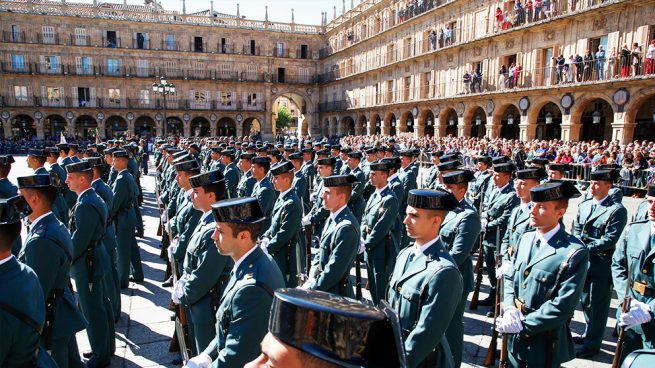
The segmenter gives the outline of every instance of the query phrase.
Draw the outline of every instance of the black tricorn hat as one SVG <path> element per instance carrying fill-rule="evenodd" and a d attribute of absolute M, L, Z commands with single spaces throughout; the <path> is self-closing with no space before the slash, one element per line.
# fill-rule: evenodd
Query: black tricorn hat
<path fill-rule="evenodd" d="M 307 147 L 309 148 L 302 148 L 301 151 L 303 153 L 313 153 L 315 149 Z"/>
<path fill-rule="evenodd" d="M 81 162 L 72 163 L 68 165 L 67 164 L 65 168 L 67 172 L 68 173 L 70 173 L 87 172 L 92 170 L 92 168 L 89 162 L 85 161 L 81 161 Z"/>
<path fill-rule="evenodd" d="M 529 162 L 533 164 L 542 165 L 546 165 L 550 163 L 550 160 L 547 158 L 540 157 L 536 157 L 529 161 Z"/>
<path fill-rule="evenodd" d="M 15 160 L 13 156 L 11 155 L 1 155 L 0 158 L 0 165 L 9 165 L 15 162 Z"/>
<path fill-rule="evenodd" d="M 497 164 L 507 163 L 511 161 L 509 157 L 503 155 L 503 156 L 498 157 L 491 160 L 493 165 L 499 165 Z"/>
<path fill-rule="evenodd" d="M 441 158 L 444 154 L 444 151 L 442 150 L 434 150 L 436 151 L 432 151 L 431 154 L 432 157 L 437 157 Z"/>
<path fill-rule="evenodd" d="M 409 191 L 407 202 L 408 206 L 421 209 L 436 210 L 445 210 L 449 211 L 457 208 L 458 202 L 455 196 L 450 192 L 443 190 L 428 190 L 414 189 Z"/>
<path fill-rule="evenodd" d="M 270 166 L 271 161 L 270 157 L 266 156 L 260 156 L 258 157 L 254 157 L 252 160 L 252 164 L 257 164 L 264 165 L 269 164 Z"/>
<path fill-rule="evenodd" d="M 457 160 L 450 160 L 452 161 L 448 161 L 442 162 L 437 165 L 437 169 L 441 172 L 445 171 L 449 171 L 456 170 L 457 168 L 461 166 L 461 162 Z"/>
<path fill-rule="evenodd" d="M 399 152 L 398 155 L 404 157 L 414 157 L 414 151 L 409 149 L 407 149 Z"/>
<path fill-rule="evenodd" d="M 460 159 L 462 155 L 461 152 L 453 152 L 455 153 L 451 153 L 441 156 L 440 155 L 440 160 L 444 162 L 449 161 L 455 160 L 459 160 Z"/>
<path fill-rule="evenodd" d="M 46 147 L 45 149 L 46 153 L 50 155 L 51 156 L 58 156 L 59 154 L 59 149 L 58 149 L 55 147 Z"/>
<path fill-rule="evenodd" d="M 216 222 L 230 223 L 253 224 L 261 223 L 265 218 L 258 201 L 256 197 L 242 197 L 240 198 L 228 199 L 212 204 L 212 213 Z"/>
<path fill-rule="evenodd" d="M 475 163 L 482 162 L 488 165 L 492 165 L 492 161 L 491 157 L 485 156 L 479 156 L 474 159 L 474 161 Z M 506 157 L 505 155 L 504 157 Z"/>
<path fill-rule="evenodd" d="M 616 181 L 619 177 L 620 176 L 618 171 L 616 170 L 596 170 L 590 173 L 590 180 L 599 181 L 608 181 L 612 182 Z"/>
<path fill-rule="evenodd" d="M 69 149 L 71 147 L 66 143 L 58 143 L 60 144 L 56 144 L 55 147 L 60 150 L 61 150 Z"/>
<path fill-rule="evenodd" d="M 363 157 L 363 153 L 359 151 L 353 151 L 351 152 L 350 152 L 346 155 L 350 158 L 352 158 L 361 160 Z"/>
<path fill-rule="evenodd" d="M 112 157 L 117 158 L 129 158 L 129 155 L 127 151 L 118 149 L 112 152 Z"/>
<path fill-rule="evenodd" d="M 46 158 L 47 156 L 45 150 L 41 149 L 29 149 L 28 151 L 28 155 L 34 156 L 37 157 L 41 157 Z"/>
<path fill-rule="evenodd" d="M 547 164 L 547 168 L 552 171 L 565 172 L 566 172 L 571 170 L 571 166 L 570 164 L 558 163 L 552 163 L 548 165 Z"/>
<path fill-rule="evenodd" d="M 388 158 L 383 158 L 382 160 L 390 165 L 390 168 L 397 170 L 400 169 L 401 165 L 401 161 L 399 157 L 386 157 Z"/>
<path fill-rule="evenodd" d="M 216 147 L 212 147 L 209 149 L 213 152 L 221 154 L 219 153 L 221 153 L 223 149 L 221 147 L 215 146 Z"/>
<path fill-rule="evenodd" d="M 189 180 L 191 187 L 195 188 L 205 186 L 207 186 L 224 182 L 224 177 L 223 173 L 219 170 L 214 170 L 208 172 L 190 177 Z"/>
<path fill-rule="evenodd" d="M 329 149 L 323 149 L 316 151 L 317 156 L 318 155 L 325 156 L 329 156 L 330 154 L 330 153 Z"/>
<path fill-rule="evenodd" d="M 548 175 L 544 169 L 540 168 L 536 168 L 529 168 L 522 170 L 516 171 L 515 174 L 517 179 L 524 180 L 532 179 L 533 180 L 540 180 L 545 179 Z"/>
<path fill-rule="evenodd" d="M 77 144 L 69 144 L 69 148 L 75 150 L 77 150 L 79 147 L 79 145 Z"/>
<path fill-rule="evenodd" d="M 369 167 L 371 171 L 381 171 L 388 172 L 391 170 L 391 166 L 390 162 L 382 160 L 378 160 L 371 163 L 370 163 Z"/>
<path fill-rule="evenodd" d="M 185 161 L 181 162 L 175 164 L 174 167 L 176 171 L 200 171 L 200 167 L 197 161 L 192 159 L 192 160 Z"/>
<path fill-rule="evenodd" d="M 188 152 L 189 151 L 183 150 L 179 150 L 172 154 L 174 161 L 182 157 L 189 156 L 187 157 L 191 157 Z"/>
<path fill-rule="evenodd" d="M 494 164 L 493 169 L 495 172 L 506 173 L 511 173 L 515 171 L 516 171 L 516 167 L 513 163 L 509 162 L 508 163 Z"/>
<path fill-rule="evenodd" d="M 41 188 L 51 186 L 58 187 L 62 184 L 59 178 L 54 172 L 50 174 L 39 174 L 27 176 L 19 177 L 17 179 L 18 188 L 22 189 Z"/>
<path fill-rule="evenodd" d="M 366 148 L 365 151 L 366 154 L 374 154 L 378 152 L 378 149 L 374 147 L 368 147 L 370 148 Z"/>
<path fill-rule="evenodd" d="M 288 159 L 291 160 L 303 160 L 303 156 L 302 153 L 296 151 L 288 155 Z"/>
<path fill-rule="evenodd" d="M 274 176 L 286 173 L 291 172 L 295 169 L 292 163 L 288 161 L 284 161 L 277 164 L 271 168 L 271 174 Z"/>
<path fill-rule="evenodd" d="M 332 187 L 345 186 L 352 187 L 353 184 L 359 183 L 358 179 L 354 175 L 348 174 L 350 175 L 336 175 L 325 177 L 323 181 L 325 187 Z"/>
<path fill-rule="evenodd" d="M 652 184 L 648 186 L 647 191 L 647 196 L 655 196 L 655 184 Z"/>
<path fill-rule="evenodd" d="M 617 164 L 600 164 L 596 166 L 596 170 L 620 170 L 621 168 L 621 166 Z"/>
<path fill-rule="evenodd" d="M 224 156 L 230 157 L 234 159 L 236 155 L 236 151 L 232 149 L 227 149 L 222 151 L 221 150 L 221 155 Z"/>
<path fill-rule="evenodd" d="M 8 198 L 4 199 L 0 199 L 0 225 L 7 225 L 19 222 L 21 218 L 26 217 L 32 213 L 32 209 L 21 195 Z"/>
<path fill-rule="evenodd" d="M 89 165 L 93 168 L 96 167 L 103 167 L 105 164 L 105 162 L 103 158 L 97 157 L 90 157 L 88 158 L 83 159 L 90 164 Z"/>
<path fill-rule="evenodd" d="M 323 158 L 317 159 L 317 164 L 320 165 L 324 165 L 333 166 L 336 164 L 336 160 L 338 160 L 334 157 L 326 157 L 328 158 Z"/>
<path fill-rule="evenodd" d="M 351 152 L 352 152 L 352 148 L 347 146 L 345 146 L 340 148 L 340 153 L 344 153 L 347 154 Z"/>
<path fill-rule="evenodd" d="M 240 155 L 239 158 L 245 160 L 252 160 L 255 156 L 256 158 L 256 154 L 252 153 L 244 153 Z"/>
<path fill-rule="evenodd" d="M 185 151 L 180 151 L 182 152 L 179 152 L 173 156 L 174 158 L 172 162 L 173 166 L 174 165 L 178 163 L 188 161 L 193 159 L 194 158 Z"/>
<path fill-rule="evenodd" d="M 275 291 L 270 313 L 268 329 L 274 337 L 284 343 L 322 360 L 344 367 L 352 368 L 357 367 L 405 367 L 401 335 L 397 315 L 383 303 L 380 308 L 327 292 L 295 288 L 293 289 L 279 289 Z"/>
<path fill-rule="evenodd" d="M 549 181 L 549 182 L 536 186 L 530 189 L 531 202 L 543 202 L 567 199 L 576 198 L 581 196 L 580 192 L 576 189 L 573 183 L 569 181 Z"/>
<path fill-rule="evenodd" d="M 456 184 L 467 183 L 473 181 L 475 177 L 474 173 L 469 170 L 458 170 L 460 171 L 455 171 L 447 173 L 443 175 L 443 180 L 444 184 Z"/>

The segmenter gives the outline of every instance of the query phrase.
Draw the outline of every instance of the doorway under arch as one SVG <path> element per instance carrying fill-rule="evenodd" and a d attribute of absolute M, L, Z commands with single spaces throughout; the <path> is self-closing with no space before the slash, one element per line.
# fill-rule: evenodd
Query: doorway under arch
<path fill-rule="evenodd" d="M 458 136 L 458 123 L 459 119 L 457 114 L 455 110 L 452 109 L 451 108 L 446 117 L 446 121 L 445 122 L 446 126 L 445 131 L 445 136 L 449 136 L 456 137 Z"/>
<path fill-rule="evenodd" d="M 136 119 L 134 125 L 134 133 L 139 135 L 142 138 L 151 136 L 156 135 L 157 129 L 156 122 L 150 116 L 144 115 Z"/>
<path fill-rule="evenodd" d="M 274 134 L 285 132 L 288 134 L 293 133 L 304 136 L 308 134 L 311 123 L 308 111 L 308 102 L 304 97 L 299 94 L 290 92 L 282 94 L 275 99 L 272 106 L 272 125 Z M 285 110 L 289 114 L 280 113 Z"/>
<path fill-rule="evenodd" d="M 52 139 L 57 140 L 62 132 L 66 132 L 67 128 L 67 122 L 65 118 L 60 115 L 54 114 L 52 115 L 48 115 L 43 121 L 44 135 L 46 139 Z"/>
<path fill-rule="evenodd" d="M 30 116 L 25 114 L 20 114 L 11 119 L 11 123 L 12 135 L 14 137 L 26 138 L 27 139 L 37 135 L 36 126 L 34 119 Z"/>
<path fill-rule="evenodd" d="M 473 114 L 473 119 L 471 122 L 471 132 L 470 136 L 474 138 L 483 138 L 486 134 L 486 129 L 487 117 L 485 111 L 481 107 L 477 107 Z"/>
<path fill-rule="evenodd" d="M 252 138 L 253 137 L 261 137 L 261 125 L 260 121 L 256 118 L 255 117 L 251 117 L 244 120 L 243 125 L 243 134 L 248 136 Z"/>
<path fill-rule="evenodd" d="M 612 135 L 613 109 L 609 103 L 602 99 L 596 99 L 596 100 L 589 102 L 585 108 L 580 119 L 582 125 L 582 129 L 580 137 L 582 141 L 592 141 L 601 142 L 605 140 L 609 141 L 612 139 Z"/>
<path fill-rule="evenodd" d="M 88 115 L 80 115 L 75 121 L 75 129 L 76 135 L 86 138 L 95 137 L 96 135 L 96 131 L 98 127 L 97 121 L 92 116 Z"/>
<path fill-rule="evenodd" d="M 236 137 L 236 123 L 232 118 L 228 117 L 223 117 L 218 121 L 217 126 L 217 135 L 219 136 L 232 137 Z"/>
<path fill-rule="evenodd" d="M 119 116 L 112 116 L 107 119 L 105 126 L 106 133 L 106 137 L 110 137 L 117 138 L 126 133 L 128 128 L 127 121 L 123 117 Z"/>
<path fill-rule="evenodd" d="M 655 134 L 655 95 L 652 95 L 640 106 L 635 118 L 635 122 L 636 126 L 634 131 L 633 140 L 647 140 L 652 141 Z"/>
<path fill-rule="evenodd" d="M 562 112 L 559 106 L 551 102 L 547 102 L 540 110 L 537 116 L 536 123 L 537 124 L 536 129 L 535 138 L 541 140 L 561 139 L 561 134 Z"/>
<path fill-rule="evenodd" d="M 505 110 L 501 118 L 501 124 L 500 137 L 506 139 L 518 139 L 520 131 L 519 127 L 520 117 L 520 113 L 517 107 L 513 105 L 509 105 Z"/>
<path fill-rule="evenodd" d="M 434 137 L 435 130 L 435 118 L 433 112 L 429 109 L 425 114 L 424 122 L 425 122 L 424 136 L 428 137 Z"/>
<path fill-rule="evenodd" d="M 195 118 L 191 121 L 191 132 L 193 136 L 198 137 L 204 137 L 210 135 L 210 125 L 209 121 L 205 118 L 200 116 Z"/>

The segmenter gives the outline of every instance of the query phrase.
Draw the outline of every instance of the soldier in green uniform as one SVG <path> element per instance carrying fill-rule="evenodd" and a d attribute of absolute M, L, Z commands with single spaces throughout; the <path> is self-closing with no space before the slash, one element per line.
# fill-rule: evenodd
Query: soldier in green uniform
<path fill-rule="evenodd" d="M 322 197 L 323 206 L 330 212 L 330 218 L 325 229 L 320 238 L 318 253 L 311 265 L 308 279 L 303 286 L 304 289 L 317 290 L 354 298 L 353 286 L 349 276 L 357 253 L 357 248 L 353 246 L 360 237 L 359 224 L 348 206 L 349 198 L 353 190 L 353 185 L 357 184 L 357 178 L 351 174 L 346 176 L 337 175 L 325 177 L 322 182 L 324 186 Z"/>
<path fill-rule="evenodd" d="M 648 200 L 644 200 L 638 205 L 637 210 L 633 216 L 632 222 L 642 221 L 648 219 L 648 208 L 649 208 L 648 204 Z"/>
<path fill-rule="evenodd" d="M 357 177 L 358 183 L 353 186 L 352 194 L 349 201 L 348 205 L 356 219 L 361 222 L 364 212 L 366 206 L 366 202 L 363 197 L 364 191 L 368 180 L 364 173 L 360 167 L 361 160 L 363 156 L 362 152 L 358 151 L 348 153 L 348 159 L 346 162 L 351 174 Z"/>
<path fill-rule="evenodd" d="M 45 151 L 41 149 L 29 149 L 27 157 L 27 167 L 33 170 L 35 175 L 44 174 L 48 174 L 48 172 L 45 168 L 44 165 L 46 161 L 46 155 L 47 155 Z"/>
<path fill-rule="evenodd" d="M 240 155 L 239 162 L 239 168 L 241 171 L 241 179 L 237 187 L 237 197 L 248 197 L 252 196 L 254 186 L 257 181 L 252 175 L 251 169 L 252 165 L 252 160 L 255 156 L 255 154 L 249 153 L 245 153 Z"/>
<path fill-rule="evenodd" d="M 566 177 L 566 173 L 571 170 L 571 165 L 569 164 L 556 163 L 552 163 L 547 165 L 548 179 L 551 180 L 561 180 Z"/>
<path fill-rule="evenodd" d="M 223 175 L 218 169 L 200 175 L 192 176 L 189 180 L 193 190 L 192 199 L 194 208 L 202 213 L 200 220 L 189 241 L 184 260 L 184 272 L 173 288 L 172 299 L 177 304 L 182 304 L 188 308 L 189 312 L 187 321 L 192 327 L 194 342 L 194 351 L 201 352 L 208 346 L 215 336 L 216 312 L 225 287 L 229 278 L 233 263 L 232 259 L 217 252 L 214 242 L 211 237 L 216 227 L 211 212 L 211 204 L 225 198 L 225 184 Z"/>
<path fill-rule="evenodd" d="M 439 157 L 443 155 L 443 151 L 435 151 L 431 153 L 431 157 L 432 165 L 425 180 L 422 184 L 422 188 L 427 189 L 436 189 L 439 184 L 439 172 L 437 166 L 441 162 Z"/>
<path fill-rule="evenodd" d="M 386 293 L 386 300 L 399 315 L 408 367 L 430 366 L 445 367 L 453 367 L 454 363 L 451 351 L 445 336 L 446 331 L 461 299 L 463 287 L 462 277 L 456 265 L 439 236 L 440 228 L 448 212 L 457 208 L 457 199 L 450 193 L 444 191 L 414 190 L 409 191 L 405 222 L 409 236 L 413 239 L 413 243 L 399 253 Z"/>
<path fill-rule="evenodd" d="M 367 202 L 361 225 L 361 235 L 359 252 L 364 254 L 367 270 L 369 288 L 373 302 L 377 304 L 384 296 L 390 273 L 394 268 L 394 263 L 399 250 L 398 238 L 394 237 L 393 231 L 397 226 L 397 220 L 399 208 L 399 203 L 395 195 L 388 185 L 390 164 L 384 161 L 376 161 L 370 164 L 370 171 L 369 180 L 376 189 Z"/>
<path fill-rule="evenodd" d="M 505 235 L 511 214 L 515 207 L 519 205 L 519 200 L 512 185 L 511 176 L 516 169 L 514 163 L 501 163 L 493 165 L 493 190 L 485 198 L 483 206 L 483 212 L 481 215 L 481 230 L 483 238 L 484 260 L 487 270 L 491 287 L 488 297 L 479 301 L 479 305 L 486 306 L 491 306 L 495 301 L 496 286 L 497 282 L 495 269 L 502 265 L 496 265 L 495 257 L 502 240 Z M 493 315 L 490 310 L 488 315 Z"/>
<path fill-rule="evenodd" d="M 575 355 L 579 358 L 588 359 L 597 354 L 600 350 L 603 334 L 607 321 L 611 298 L 612 277 L 611 272 L 611 261 L 616 245 L 627 222 L 627 211 L 621 202 L 616 202 L 609 195 L 609 191 L 618 175 L 615 170 L 596 170 L 590 174 L 591 182 L 589 188 L 591 199 L 581 202 L 573 225 L 573 234 L 581 239 L 589 251 L 589 267 L 585 281 L 581 300 L 586 323 L 586 330 L 581 336 L 574 339 L 575 342 L 584 345 Z"/>
<path fill-rule="evenodd" d="M 136 217 L 133 204 L 137 200 L 138 190 L 134 179 L 127 169 L 128 155 L 126 151 L 122 150 L 118 150 L 112 152 L 113 163 L 113 167 L 117 174 L 112 189 L 114 197 L 113 207 L 109 210 L 110 219 L 115 223 L 118 248 L 117 255 L 118 273 L 121 289 L 127 288 L 130 280 L 130 274 L 132 274 L 131 280 L 138 282 L 143 282 L 143 273 L 139 249 L 135 237 Z"/>
<path fill-rule="evenodd" d="M 297 195 L 301 201 L 303 210 L 303 214 L 308 213 L 310 208 L 309 185 L 308 181 L 306 176 L 302 173 L 301 168 L 303 164 L 303 155 L 299 152 L 294 152 L 288 155 L 289 161 L 293 164 L 294 170 L 294 177 L 292 185 Z"/>
<path fill-rule="evenodd" d="M 213 237 L 220 255 L 229 256 L 235 262 L 233 271 L 221 299 L 216 316 L 216 337 L 204 351 L 187 363 L 186 368 L 223 368 L 241 367 L 258 356 L 260 349 L 259 344 L 265 335 L 273 298 L 273 290 L 285 287 L 285 281 L 275 261 L 262 250 L 256 243 L 264 217 L 257 200 L 253 198 L 239 198 L 221 201 L 211 206 L 216 225 Z"/>
<path fill-rule="evenodd" d="M 108 254 L 102 241 L 106 230 L 108 213 L 105 203 L 92 188 L 93 173 L 90 163 L 83 162 L 73 163 L 66 166 L 67 175 L 67 183 L 72 191 L 78 195 L 77 202 L 71 211 L 71 216 L 69 228 L 74 247 L 73 252 L 73 261 L 71 267 L 71 276 L 75 283 L 79 298 L 80 308 L 88 322 L 87 333 L 90 342 L 92 355 L 87 363 L 87 367 L 103 367 L 109 364 L 114 351 L 114 315 L 109 299 L 111 290 L 105 290 L 106 278 L 111 278 L 111 266 Z"/>
<path fill-rule="evenodd" d="M 69 217 L 69 210 L 73 207 L 69 207 L 65 198 L 66 192 L 70 190 L 66 183 L 67 176 L 65 171 L 57 162 L 58 153 L 56 148 L 46 148 L 45 151 L 47 156 L 46 161 L 49 165 L 49 169 L 48 172 L 52 175 L 56 175 L 59 182 L 57 198 L 53 207 L 53 211 L 61 222 L 68 225 Z M 76 194 L 71 192 L 74 196 Z"/>
<path fill-rule="evenodd" d="M 224 172 L 225 181 L 227 192 L 228 198 L 237 198 L 237 188 L 239 181 L 239 170 L 234 162 L 236 153 L 234 150 L 229 149 L 221 151 L 221 162 L 225 167 Z"/>
<path fill-rule="evenodd" d="M 261 231 L 266 232 L 270 225 L 270 219 L 277 197 L 276 193 L 269 179 L 269 172 L 271 164 L 271 161 L 269 157 L 262 156 L 260 157 L 253 158 L 252 176 L 257 180 L 253 188 L 253 197 L 257 198 L 261 209 L 266 219 L 263 222 Z"/>
<path fill-rule="evenodd" d="M 261 354 L 254 360 L 247 364 L 244 368 L 325 368 L 348 367 L 405 367 L 404 357 L 399 355 L 401 339 L 397 334 L 398 328 L 397 322 L 390 319 L 388 307 L 379 308 L 328 293 L 310 290 L 290 289 L 275 290 L 268 326 L 268 332 L 261 343 Z M 338 344 L 330 337 L 326 336 L 325 331 L 329 331 L 338 337 Z M 312 329 L 305 329 L 308 321 L 312 321 Z M 296 332 L 301 329 L 305 331 L 301 336 Z M 339 326 L 334 326 L 334 321 L 340 321 Z"/>
<path fill-rule="evenodd" d="M 114 316 L 114 322 L 119 320 L 121 312 L 121 304 L 120 281 L 118 276 L 117 263 L 117 245 L 115 227 L 114 221 L 108 218 L 106 229 L 102 242 L 108 254 L 109 258 L 111 273 L 110 277 L 105 277 L 105 289 L 110 300 Z M 93 179 L 91 183 L 93 188 L 103 201 L 108 210 L 112 208 L 114 199 L 112 190 L 101 178 L 105 165 L 103 158 L 97 157 L 84 159 L 91 165 L 93 172 Z"/>
<path fill-rule="evenodd" d="M 313 226 L 313 235 L 320 238 L 329 215 L 330 211 L 323 206 L 323 192 L 326 190 L 322 179 L 315 188 L 315 192 L 309 197 L 313 205 L 309 213 L 303 217 L 302 224 L 304 226 Z M 317 169 L 319 175 L 317 176 L 323 179 L 327 177 L 332 176 L 334 167 L 336 160 L 333 156 L 328 158 L 321 158 L 317 159 L 318 166 Z"/>
<path fill-rule="evenodd" d="M 489 188 L 493 185 L 491 179 L 492 175 L 489 171 L 492 162 L 490 157 L 484 156 L 477 156 L 474 161 L 476 165 L 475 180 L 469 187 L 468 197 L 472 199 L 472 206 L 481 213 L 481 208 L 483 197 L 489 192 Z"/>
<path fill-rule="evenodd" d="M 399 212 L 402 216 L 405 212 L 407 205 L 406 199 L 410 190 L 417 189 L 417 178 L 414 170 L 411 164 L 413 163 L 414 154 L 412 150 L 404 150 L 399 152 L 401 167 L 399 174 L 399 178 L 402 184 L 403 191 L 404 193 L 403 200 L 399 200 Z M 403 222 L 403 230 L 401 233 L 401 242 L 399 246 L 401 250 L 409 244 L 409 237 L 406 231 Z"/>
<path fill-rule="evenodd" d="M 0 329 L 3 335 L 3 342 L 0 346 L 0 367 L 56 367 L 56 363 L 51 358 L 41 347 L 41 334 L 45 321 L 45 302 L 37 274 L 28 266 L 19 262 L 12 253 L 12 245 L 19 238 L 21 230 L 21 223 L 20 216 L 26 216 L 32 211 L 20 196 L 0 199 Z"/>
<path fill-rule="evenodd" d="M 303 156 L 303 163 L 300 170 L 306 179 L 308 183 L 308 190 L 310 194 L 315 191 L 315 185 L 316 171 L 313 162 L 314 148 L 303 148 L 301 152 Z M 308 206 L 311 207 L 311 205 Z"/>
<path fill-rule="evenodd" d="M 655 349 L 655 324 L 653 320 L 653 313 L 655 309 L 655 270 L 653 262 L 655 258 L 655 185 L 649 185 L 646 198 L 648 218 L 635 221 L 628 225 L 620 239 L 612 260 L 612 272 L 614 287 L 620 302 L 624 301 L 626 290 L 628 290 L 630 307 L 626 313 L 621 313 L 621 307 L 617 308 L 617 319 L 621 327 L 625 328 L 623 353 L 621 357 L 622 361 L 632 352 L 639 349 Z M 629 279 L 630 285 L 627 285 Z"/>
<path fill-rule="evenodd" d="M 69 286 L 70 271 L 74 247 L 68 230 L 52 213 L 51 209 L 58 190 L 51 184 L 50 176 L 41 174 L 17 178 L 19 192 L 33 211 L 26 217 L 31 223 L 25 242 L 18 259 L 34 270 L 39 279 L 46 303 L 46 322 L 42 336 L 43 346 L 51 355 L 59 367 L 83 367 L 75 338 L 75 334 L 85 328 L 85 321 L 75 302 L 72 291 Z"/>
<path fill-rule="evenodd" d="M 573 315 L 584 285 L 589 257 L 589 252 L 577 237 L 567 233 L 560 221 L 567 210 L 569 199 L 579 197 L 580 194 L 571 182 L 551 182 L 531 188 L 531 196 L 532 204 L 530 222 L 534 230 L 529 230 L 521 237 L 513 268 L 504 274 L 504 296 L 502 304 L 502 317 L 497 320 L 496 329 L 503 334 L 507 334 L 508 364 L 512 367 L 558 367 L 575 357 L 569 322 Z"/>
<path fill-rule="evenodd" d="M 2 155 L 0 158 L 0 199 L 5 199 L 17 196 L 18 194 L 18 187 L 11 182 L 8 178 L 9 174 L 11 170 L 11 166 L 15 161 L 12 155 Z M 18 255 L 22 247 L 22 241 L 20 233 L 16 239 L 12 248 L 12 255 Z"/>
<path fill-rule="evenodd" d="M 69 157 L 69 153 L 70 149 L 68 144 L 66 143 L 59 143 L 61 144 L 57 144 L 54 146 L 58 149 L 59 155 L 58 162 L 63 168 L 72 162 L 71 158 Z M 71 207 L 75 204 L 76 198 L 72 203 Z"/>
<path fill-rule="evenodd" d="M 503 260 L 503 264 L 498 266 L 496 277 L 501 278 L 504 271 L 508 269 L 510 262 L 512 262 L 517 252 L 517 247 L 520 237 L 527 231 L 531 229 L 529 220 L 531 205 L 530 189 L 540 184 L 542 180 L 546 178 L 547 174 L 545 170 L 540 168 L 527 168 L 527 169 L 516 171 L 514 183 L 516 195 L 520 200 L 520 204 L 513 209 L 508 222 L 507 231 L 502 240 L 501 247 L 501 253 Z"/>
<path fill-rule="evenodd" d="M 271 170 L 273 177 L 273 185 L 279 193 L 272 212 L 272 218 L 270 228 L 262 235 L 262 247 L 266 249 L 276 262 L 285 278 L 286 285 L 292 287 L 298 286 L 297 278 L 303 267 L 304 249 L 301 249 L 300 230 L 302 215 L 301 201 L 293 189 L 292 184 L 294 176 L 292 162 L 286 161 L 273 166 Z"/>
<path fill-rule="evenodd" d="M 69 149 L 68 156 L 70 159 L 70 163 L 76 163 L 82 161 L 77 157 L 79 145 L 77 144 L 69 144 Z"/>
<path fill-rule="evenodd" d="M 468 202 L 465 198 L 468 188 L 468 184 L 475 179 L 473 172 L 466 170 L 464 171 L 454 171 L 444 175 L 442 179 L 446 190 L 452 193 L 458 202 L 458 206 L 447 214 L 442 223 L 439 233 L 442 242 L 459 269 L 463 282 L 463 291 L 455 312 L 446 332 L 446 337 L 454 359 L 454 366 L 458 368 L 462 363 L 464 328 L 464 309 L 469 293 L 474 290 L 474 277 L 471 256 L 473 248 L 478 244 L 480 233 L 480 218 L 477 212 Z"/>

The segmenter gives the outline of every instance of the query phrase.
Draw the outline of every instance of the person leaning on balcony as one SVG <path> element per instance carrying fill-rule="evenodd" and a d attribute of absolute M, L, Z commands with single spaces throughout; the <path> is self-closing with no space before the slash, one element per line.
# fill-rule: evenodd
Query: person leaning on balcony
<path fill-rule="evenodd" d="M 619 75 L 619 63 L 616 46 L 615 48 L 614 46 L 611 51 L 607 60 L 607 69 L 606 76 L 610 79 L 617 78 Z"/>
<path fill-rule="evenodd" d="M 504 20 L 503 12 L 500 7 L 496 7 L 498 8 L 495 11 L 496 30 L 499 31 L 502 29 L 503 20 Z"/>
<path fill-rule="evenodd" d="M 628 77 L 630 76 L 631 54 L 630 50 L 628 48 L 627 44 L 624 44 L 620 52 L 621 77 Z"/>
<path fill-rule="evenodd" d="M 464 89 L 464 93 L 467 94 L 471 93 L 471 85 L 470 87 L 471 81 L 471 74 L 467 71 L 465 71 L 463 77 Z"/>
<path fill-rule="evenodd" d="M 507 69 L 505 65 L 503 64 L 500 69 L 499 72 L 498 85 L 500 90 L 504 90 L 506 85 L 507 71 Z"/>
<path fill-rule="evenodd" d="M 596 79 L 599 80 L 604 80 L 605 78 L 605 60 L 606 54 L 604 49 L 602 45 L 598 45 L 598 50 L 595 54 L 596 70 Z"/>
<path fill-rule="evenodd" d="M 640 74 L 641 74 L 642 56 L 642 50 L 638 43 L 634 43 L 631 51 L 632 61 L 633 75 L 636 76 Z"/>
<path fill-rule="evenodd" d="M 594 58 L 589 49 L 585 50 L 585 55 L 583 59 L 583 81 L 590 81 L 592 77 L 592 72 L 593 68 Z"/>
<path fill-rule="evenodd" d="M 654 38 L 649 45 L 647 49 L 646 56 L 646 68 L 645 73 L 648 74 L 654 74 L 655 72 L 655 38 Z"/>

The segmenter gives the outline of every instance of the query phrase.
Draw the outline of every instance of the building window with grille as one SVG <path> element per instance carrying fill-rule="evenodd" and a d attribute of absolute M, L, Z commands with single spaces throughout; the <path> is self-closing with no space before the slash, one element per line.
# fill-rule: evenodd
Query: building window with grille
<path fill-rule="evenodd" d="M 50 26 L 44 26 L 43 25 L 42 30 L 43 43 L 50 44 L 54 44 L 55 42 L 55 34 L 54 27 Z"/>
<path fill-rule="evenodd" d="M 12 55 L 11 56 L 12 69 L 15 71 L 20 71 L 25 69 L 24 56 L 22 55 L 14 55 L 16 54 Z"/>
<path fill-rule="evenodd" d="M 14 86 L 14 93 L 16 101 L 27 101 L 28 99 L 27 90 L 27 86 Z"/>
<path fill-rule="evenodd" d="M 110 89 L 112 88 L 108 89 L 108 93 L 109 103 L 112 104 L 116 105 L 120 105 L 121 101 L 121 93 L 120 89 Z"/>
<path fill-rule="evenodd" d="M 76 66 L 78 74 L 86 75 L 91 74 L 91 58 L 89 57 L 77 57 L 76 60 Z"/>
<path fill-rule="evenodd" d="M 166 50 L 176 50 L 175 36 L 170 34 L 165 36 L 165 44 Z"/>
<path fill-rule="evenodd" d="M 251 107 L 257 107 L 258 104 L 257 93 L 248 93 L 247 98 L 247 105 Z"/>
<path fill-rule="evenodd" d="M 110 75 L 116 75 L 120 74 L 120 60 L 118 59 L 107 59 L 107 73 Z"/>
<path fill-rule="evenodd" d="M 207 101 L 205 91 L 194 91 L 193 96 L 193 102 L 196 107 L 205 107 L 206 101 Z"/>
<path fill-rule="evenodd" d="M 150 91 L 148 90 L 140 90 L 139 97 L 139 104 L 143 106 L 148 106 L 150 103 Z"/>
<path fill-rule="evenodd" d="M 87 39 L 86 29 L 84 28 L 75 28 L 74 32 L 75 34 L 75 44 L 79 46 L 85 46 L 88 44 Z"/>
<path fill-rule="evenodd" d="M 46 92 L 47 90 L 47 92 L 46 96 L 49 103 L 53 103 L 54 104 L 61 102 L 63 97 L 62 94 L 61 88 L 57 87 L 47 87 Z"/>
<path fill-rule="evenodd" d="M 220 95 L 220 104 L 223 106 L 232 106 L 232 93 L 230 92 L 221 92 Z"/>
<path fill-rule="evenodd" d="M 299 77 L 299 82 L 306 83 L 310 82 L 309 81 L 309 69 L 307 68 L 300 68 L 298 69 Z"/>
<path fill-rule="evenodd" d="M 59 68 L 58 61 L 58 57 L 56 56 L 44 56 L 43 61 L 43 69 L 44 67 L 46 73 L 52 73 L 57 72 Z"/>

